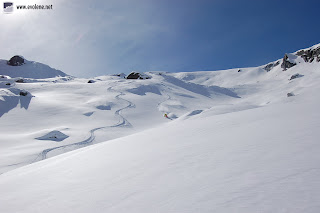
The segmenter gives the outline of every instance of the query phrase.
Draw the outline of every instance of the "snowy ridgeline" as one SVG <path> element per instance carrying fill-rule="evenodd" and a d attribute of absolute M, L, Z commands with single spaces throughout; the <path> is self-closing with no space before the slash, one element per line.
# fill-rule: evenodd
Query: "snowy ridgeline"
<path fill-rule="evenodd" d="M 53 78 L 28 78 L 24 76 L 15 76 L 11 73 L 1 73 L 0 84 L 0 174 L 0 212 L 33 212 L 37 211 L 54 212 L 227 212 L 319 212 L 320 187 L 319 144 L 320 113 L 317 107 L 320 103 L 320 64 L 318 58 L 318 45 L 292 54 L 286 54 L 284 58 L 260 67 L 233 69 L 223 71 L 178 73 L 150 72 L 133 79 L 127 78 L 122 74 L 111 76 L 102 76 L 92 79 L 82 79 L 59 75 Z"/>
<path fill-rule="evenodd" d="M 6 75 L 12 77 L 18 77 L 31 78 L 36 79 L 51 78 L 59 76 L 63 77 L 67 76 L 66 74 L 61 71 L 52 68 L 47 65 L 40 63 L 32 61 L 27 61 L 29 60 L 24 59 L 23 63 L 16 62 L 13 66 L 8 65 L 8 61 L 4 60 L 0 60 L 0 75 Z"/>

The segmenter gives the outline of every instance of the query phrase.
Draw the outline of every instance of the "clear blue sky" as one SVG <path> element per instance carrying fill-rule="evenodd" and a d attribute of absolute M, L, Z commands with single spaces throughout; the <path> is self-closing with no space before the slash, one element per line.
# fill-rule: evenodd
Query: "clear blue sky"
<path fill-rule="evenodd" d="M 40 0 L 28 1 L 16 0 L 14 4 L 53 4 L 53 11 L 15 11 L 11 15 L 0 13 L 0 23 L 2 27 L 0 35 L 0 58 L 8 59 L 15 54 L 20 54 L 31 60 L 42 62 L 75 76 L 86 77 L 123 72 L 127 73 L 133 70 L 140 71 L 160 70 L 174 72 L 186 71 L 215 70 L 262 65 L 282 57 L 284 53 L 291 52 L 320 43 L 319 15 L 320 1 L 312 0 L 292 0 L 288 1 L 266 0 L 129 0 L 90 1 L 78 0 Z"/>

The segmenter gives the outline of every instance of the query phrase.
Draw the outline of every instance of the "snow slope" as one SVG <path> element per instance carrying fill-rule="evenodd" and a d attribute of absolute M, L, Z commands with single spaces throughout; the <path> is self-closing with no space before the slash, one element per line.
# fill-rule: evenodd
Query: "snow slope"
<path fill-rule="evenodd" d="M 3 174 L 0 178 L 0 212 L 43 212 L 192 212 L 319 212 L 320 189 L 319 146 L 318 140 L 320 133 L 314 130 L 320 128 L 320 115 L 317 105 L 320 101 L 315 92 L 309 91 L 308 97 L 300 97 L 282 104 L 278 104 L 268 107 L 215 116 L 206 114 L 183 121 L 173 122 L 164 126 L 79 150 L 59 156 Z"/>
<path fill-rule="evenodd" d="M 1 134 L 0 155 L 0 212 L 180 212 L 319 212 L 320 187 L 319 142 L 320 113 L 318 109 L 320 86 L 320 62 L 307 63 L 299 58 L 290 59 L 298 64 L 284 72 L 279 64 L 268 72 L 262 67 L 209 72 L 177 73 L 152 72 L 147 74 L 153 78 L 146 80 L 128 80 L 114 76 L 103 76 L 95 78 L 93 83 L 87 83 L 88 79 L 67 79 L 59 77 L 52 79 L 31 79 L 26 83 L 14 83 L 8 87 L 4 84 L 13 79 L 0 79 L 3 105 L 14 102 L 8 97 L 18 99 L 17 104 L 0 117 Z M 16 91 L 29 91 L 30 96 L 20 97 Z M 23 99 L 29 97 L 29 103 L 27 108 Z M 299 78 L 288 80 L 298 72 Z M 163 117 L 164 112 L 169 115 L 169 120 Z M 287 92 L 294 95 L 287 98 Z"/>
<path fill-rule="evenodd" d="M 87 83 L 88 79 L 66 79 L 62 77 L 47 79 L 25 79 L 26 83 L 16 83 L 14 78 L 10 79 L 0 79 L 4 94 L 0 105 L 4 107 L 0 108 L 0 124 L 3 130 L 0 134 L 3 141 L 0 145 L 0 154 L 2 158 L 0 162 L 0 173 L 77 148 L 127 135 L 166 123 L 171 120 L 163 118 L 164 113 L 168 113 L 171 118 L 175 118 L 198 108 L 209 108 L 216 103 L 229 102 L 235 99 L 241 99 L 230 89 L 216 86 L 210 87 L 192 84 L 180 85 L 182 81 L 167 74 L 152 73 L 152 79 L 144 80 L 128 80 L 113 76 L 104 76 L 96 78 L 94 83 Z M 44 140 L 40 140 L 48 134 L 57 131 L 67 136 L 62 140 Z M 28 92 L 28 97 L 23 97 L 19 95 L 20 90 Z M 6 86 L 6 82 L 11 82 L 11 86 Z M 170 82 L 165 79 L 170 78 Z M 12 94 L 13 89 L 16 93 Z"/>
<path fill-rule="evenodd" d="M 8 65 L 6 60 L 0 60 L 0 75 L 6 75 L 12 77 L 32 78 L 35 79 L 52 78 L 58 76 L 64 77 L 68 75 L 59 70 L 57 70 L 39 62 L 29 61 L 25 59 L 25 63 L 23 65 L 19 66 L 12 66 Z"/>

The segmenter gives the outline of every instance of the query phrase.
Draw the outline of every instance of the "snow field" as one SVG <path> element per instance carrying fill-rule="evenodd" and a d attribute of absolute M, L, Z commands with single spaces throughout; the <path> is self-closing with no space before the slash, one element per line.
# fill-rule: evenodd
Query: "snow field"
<path fill-rule="evenodd" d="M 93 79 L 94 83 L 87 84 L 88 79 L 57 77 L 51 79 L 31 78 L 24 83 L 15 83 L 16 78 L 0 78 L 0 104 L 7 107 L 0 117 L 0 200 L 0 212 L 180 212 L 319 212 L 320 187 L 319 144 L 320 113 L 318 109 L 320 102 L 320 64 L 316 62 L 307 63 L 289 54 L 289 60 L 298 64 L 285 71 L 278 65 L 268 72 L 261 67 L 234 69 L 222 71 L 177 73 L 149 72 L 149 80 L 128 80 L 114 76 L 101 76 Z M 17 94 L 22 89 L 31 94 L 29 103 Z M 65 139 L 59 141 L 51 140 L 52 135 Z M 298 73 L 302 76 L 290 81 L 291 76 Z M 9 87 L 2 82 L 13 82 Z M 168 113 L 169 119 L 163 117 L 164 113 Z"/>

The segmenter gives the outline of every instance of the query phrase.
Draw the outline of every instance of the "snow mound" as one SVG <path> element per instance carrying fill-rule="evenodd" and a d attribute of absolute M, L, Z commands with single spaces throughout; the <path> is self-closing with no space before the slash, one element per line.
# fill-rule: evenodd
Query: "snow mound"
<path fill-rule="evenodd" d="M 224 95 L 229 96 L 235 98 L 240 98 L 236 93 L 229 89 L 213 85 L 211 86 L 206 86 L 190 82 L 186 82 L 184 81 L 169 75 L 162 75 L 165 81 L 169 83 L 182 88 L 189 91 L 206 97 L 210 97 L 214 94 L 215 95 Z M 193 78 L 189 78 L 187 79 L 191 79 Z"/>
<path fill-rule="evenodd" d="M 34 139 L 41 140 L 49 140 L 59 142 L 64 140 L 70 136 L 66 135 L 59 131 L 55 130 L 56 131 L 52 131 L 43 136 L 36 138 Z"/>
<path fill-rule="evenodd" d="M 129 89 L 126 91 L 133 93 L 137 95 L 141 95 L 142 96 L 147 94 L 145 93 L 153 93 L 159 95 L 161 95 L 161 93 L 159 89 L 158 85 L 142 85 L 135 88 Z"/>
<path fill-rule="evenodd" d="M 39 79 L 48 78 L 59 77 L 57 76 L 63 77 L 67 76 L 66 74 L 59 70 L 52 68 L 47 65 L 40 63 L 32 61 L 25 60 L 25 63 L 20 66 L 12 66 L 8 65 L 6 60 L 0 60 L 0 75 L 6 75 L 12 77 L 17 77 L 30 78 Z"/>

